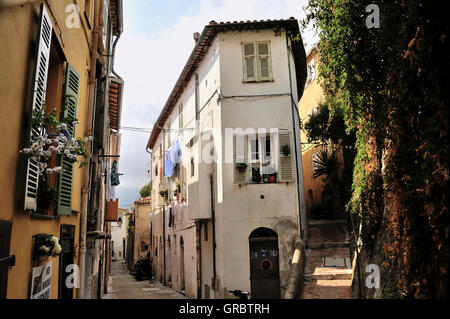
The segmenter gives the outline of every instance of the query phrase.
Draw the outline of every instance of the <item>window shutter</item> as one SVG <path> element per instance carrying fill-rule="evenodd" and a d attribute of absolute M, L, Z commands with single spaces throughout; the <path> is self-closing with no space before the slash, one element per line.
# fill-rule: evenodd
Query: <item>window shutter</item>
<path fill-rule="evenodd" d="M 294 180 L 293 173 L 293 156 L 294 150 L 291 136 L 291 132 L 288 130 L 279 130 L 279 148 L 280 146 L 279 155 L 279 176 L 281 182 L 289 182 Z M 283 150 L 284 145 L 288 146 L 290 151 L 288 155 L 284 155 Z"/>
<path fill-rule="evenodd" d="M 310 71 L 311 81 L 315 80 L 315 62 L 313 58 L 310 64 Z"/>
<path fill-rule="evenodd" d="M 61 160 L 62 171 L 59 177 L 59 191 L 57 213 L 59 215 L 65 215 L 70 216 L 72 212 L 72 192 L 73 170 L 73 163 L 68 160 L 63 154 Z M 63 98 L 65 103 L 63 111 L 63 118 L 69 118 L 74 121 L 76 120 L 80 77 L 77 71 L 67 62 L 63 92 Z M 75 125 L 68 125 L 68 129 L 73 139 L 75 136 Z"/>
<path fill-rule="evenodd" d="M 181 184 L 182 191 L 182 195 L 184 200 L 187 200 L 187 170 L 185 166 L 183 165 L 181 165 L 182 177 L 182 186 Z"/>
<path fill-rule="evenodd" d="M 41 111 L 44 106 L 46 93 L 47 81 L 50 55 L 50 51 L 52 31 L 52 23 L 44 4 L 41 4 L 41 10 L 36 59 L 36 64 L 33 82 L 32 108 L 28 143 L 30 142 L 32 138 L 40 135 L 42 128 L 40 127 L 32 126 L 32 113 Z M 39 178 L 38 169 L 38 163 L 30 158 L 27 162 L 24 203 L 24 209 L 36 210 L 37 202 L 37 195 Z"/>
<path fill-rule="evenodd" d="M 259 72 L 260 80 L 264 81 L 268 81 L 272 79 L 271 61 L 270 56 L 269 43 L 259 43 L 257 44 L 258 50 L 258 54 Z"/>
<path fill-rule="evenodd" d="M 247 171 L 241 172 L 235 168 L 235 164 L 240 163 L 247 163 L 247 147 L 246 149 L 247 141 L 247 136 L 243 135 L 234 135 L 234 139 L 233 144 L 234 148 L 233 152 L 234 156 L 233 160 L 234 180 L 234 184 L 241 184 L 246 183 Z"/>
<path fill-rule="evenodd" d="M 244 80 L 245 82 L 256 81 L 256 55 L 254 43 L 244 43 L 243 46 L 243 58 L 244 76 Z"/>

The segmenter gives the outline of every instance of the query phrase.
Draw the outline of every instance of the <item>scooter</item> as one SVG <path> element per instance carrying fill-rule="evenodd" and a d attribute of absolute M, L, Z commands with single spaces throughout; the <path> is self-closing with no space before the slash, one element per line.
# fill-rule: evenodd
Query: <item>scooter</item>
<path fill-rule="evenodd" d="M 235 296 L 240 298 L 241 299 L 248 300 L 246 299 L 251 299 L 251 296 L 249 292 L 247 291 L 237 290 L 233 290 L 229 292 L 231 293 Z"/>
<path fill-rule="evenodd" d="M 137 261 L 133 274 L 136 280 L 140 281 L 144 278 L 151 278 L 152 273 L 150 259 L 148 258 L 144 258 L 146 259 L 141 259 Z"/>

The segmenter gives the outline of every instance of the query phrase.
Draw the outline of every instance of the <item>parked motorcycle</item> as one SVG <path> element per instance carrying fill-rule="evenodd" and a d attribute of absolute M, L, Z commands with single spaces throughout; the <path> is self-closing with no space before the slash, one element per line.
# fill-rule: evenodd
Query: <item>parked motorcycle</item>
<path fill-rule="evenodd" d="M 145 278 L 151 278 L 152 274 L 152 272 L 150 258 L 146 258 L 138 260 L 135 266 L 133 274 L 136 280 L 140 281 L 141 280 Z"/>
<path fill-rule="evenodd" d="M 239 297 L 241 299 L 248 300 L 246 299 L 251 299 L 251 296 L 249 292 L 248 291 L 238 290 L 233 290 L 229 292 L 231 293 L 235 296 Z"/>

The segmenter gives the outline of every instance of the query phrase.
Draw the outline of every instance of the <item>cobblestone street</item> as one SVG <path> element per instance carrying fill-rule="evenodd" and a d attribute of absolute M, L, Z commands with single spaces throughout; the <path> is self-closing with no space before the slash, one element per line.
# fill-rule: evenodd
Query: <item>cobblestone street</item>
<path fill-rule="evenodd" d="M 160 282 L 146 280 L 138 281 L 128 272 L 125 261 L 113 261 L 111 267 L 111 274 L 108 285 L 108 293 L 102 299 L 186 299 L 185 296 L 168 287 L 164 286 Z"/>

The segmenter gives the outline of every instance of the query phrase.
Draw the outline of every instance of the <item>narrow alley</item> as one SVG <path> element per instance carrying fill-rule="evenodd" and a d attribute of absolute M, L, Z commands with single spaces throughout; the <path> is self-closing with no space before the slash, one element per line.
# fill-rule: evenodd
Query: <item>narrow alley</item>
<path fill-rule="evenodd" d="M 170 288 L 156 281 L 143 280 L 137 281 L 127 270 L 125 261 L 113 261 L 111 265 L 111 274 L 108 286 L 108 294 L 105 294 L 102 299 L 186 299 L 186 297 Z"/>

